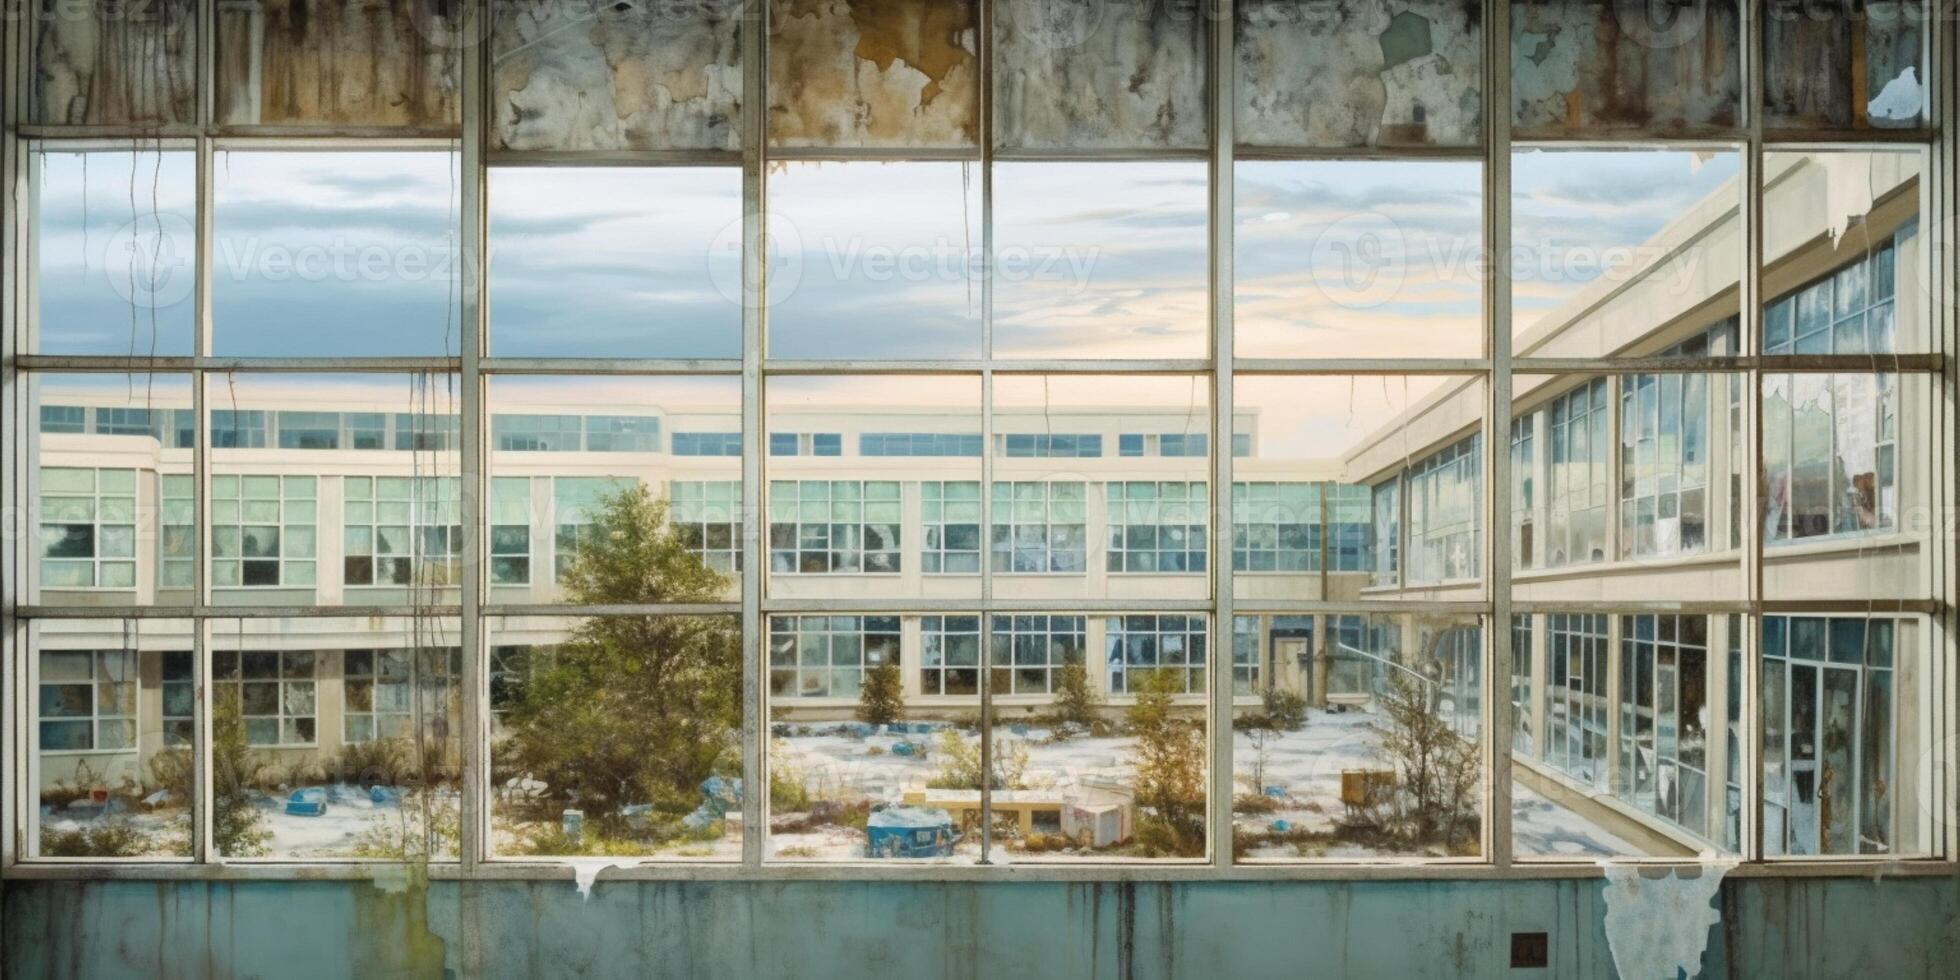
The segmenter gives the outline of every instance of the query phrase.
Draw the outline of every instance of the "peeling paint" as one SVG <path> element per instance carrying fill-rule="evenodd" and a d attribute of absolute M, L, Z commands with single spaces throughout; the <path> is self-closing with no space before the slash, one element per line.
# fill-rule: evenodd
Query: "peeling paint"
<path fill-rule="evenodd" d="M 1765 125 L 1775 128 L 1897 128 L 1924 124 L 1924 98 L 1917 108 L 1887 104 L 1885 115 L 1871 111 L 1871 103 L 1891 83 L 1911 71 L 1915 79 L 1925 78 L 1922 50 L 1926 14 L 1920 3 L 1895 0 L 1834 0 L 1828 3 L 1797 3 L 1793 0 L 1778 0 L 1764 24 L 1766 50 L 1772 53 L 1764 62 Z"/>
<path fill-rule="evenodd" d="M 1475 0 L 1249 0 L 1237 6 L 1237 56 L 1236 129 L 1240 145 L 1267 147 L 1474 146 L 1481 137 L 1481 5 Z"/>
<path fill-rule="evenodd" d="M 1741 91 L 1738 6 L 1713 0 L 1533 0 L 1512 5 L 1514 135 L 1519 138 L 1595 133 L 1604 129 L 1640 135 L 1685 136 L 1724 130 L 1738 124 Z"/>
<path fill-rule="evenodd" d="M 1601 862 L 1607 882 L 1604 891 L 1604 928 L 1615 966 L 1622 978 L 1674 977 L 1682 970 L 1690 977 L 1699 975 L 1711 928 L 1721 923 L 1722 916 L 1715 903 L 1725 874 L 1736 865 L 1733 861 L 1715 861 L 1711 852 L 1704 852 L 1699 873 L 1689 878 L 1669 869 L 1654 877 L 1645 876 L 1638 865 Z"/>
<path fill-rule="evenodd" d="M 461 47 L 440 42 L 455 30 L 449 5 L 441 0 L 225 0 L 217 5 L 216 110 L 219 122 L 234 125 L 298 125 L 321 124 L 442 127 L 460 125 Z"/>
<path fill-rule="evenodd" d="M 674 149 L 735 151 L 740 148 L 739 116 L 742 93 L 739 7 L 689 0 L 653 0 L 636 5 L 498 4 L 493 26 L 491 107 L 495 115 L 494 137 L 503 148 L 515 150 Z"/>
<path fill-rule="evenodd" d="M 1196 3 L 1159 0 L 997 0 L 994 9 L 995 145 L 1005 148 L 1113 149 L 1200 148 L 1206 146 L 1206 29 Z"/>
<path fill-rule="evenodd" d="M 978 8 L 974 0 L 771 0 L 768 126 L 771 145 L 785 147 L 965 148 L 978 145 Z"/>
<path fill-rule="evenodd" d="M 35 123 L 82 125 L 157 125 L 191 123 L 196 113 L 196 0 L 152 0 L 140 7 L 108 0 L 86 4 L 92 16 L 75 16 L 84 6 L 74 0 L 37 0 L 28 117 Z M 10 18 L 18 10 L 11 2 L 6 9 Z"/>

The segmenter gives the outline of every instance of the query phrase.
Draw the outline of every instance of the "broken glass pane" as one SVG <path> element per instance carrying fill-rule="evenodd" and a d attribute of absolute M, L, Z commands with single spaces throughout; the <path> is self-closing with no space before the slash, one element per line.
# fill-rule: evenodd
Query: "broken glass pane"
<path fill-rule="evenodd" d="M 769 141 L 777 147 L 883 147 L 924 148 L 971 147 L 978 144 L 978 5 L 972 0 L 770 0 Z"/>
<path fill-rule="evenodd" d="M 1205 30 L 1199 6 L 1191 3 L 1160 3 L 1144 0 L 1000 0 L 994 9 L 996 145 L 1006 148 L 1080 149 L 1089 148 L 1201 148 L 1205 143 Z"/>
<path fill-rule="evenodd" d="M 1887 2 L 1883 0 L 1833 0 L 1824 3 L 1782 0 L 1767 5 L 1764 28 L 1765 60 L 1765 124 L 1772 128 L 1908 128 L 1925 124 L 1926 101 L 1923 27 L 1927 16 L 1922 2 Z"/>
<path fill-rule="evenodd" d="M 217 13 L 216 92 L 218 122 L 235 125 L 312 125 L 455 126 L 460 120 L 460 66 L 467 38 L 459 6 L 443 0 L 356 0 L 328 5 L 302 0 L 249 0 L 219 4 Z"/>
<path fill-rule="evenodd" d="M 738 149 L 742 84 L 739 45 L 740 4 L 729 0 L 656 0 L 636 5 L 496 4 L 491 81 L 496 140 L 503 148 L 517 150 L 640 149 Z"/>
<path fill-rule="evenodd" d="M 196 108 L 196 3 L 192 0 L 162 0 L 141 4 L 107 1 L 39 0 L 33 26 L 33 66 L 29 112 L 32 122 L 47 124 L 93 125 L 133 124 L 158 125 L 192 122 Z"/>
<path fill-rule="evenodd" d="M 1474 0 L 1342 0 L 1308 3 L 1297 0 L 1249 0 L 1237 6 L 1237 133 L 1241 145 L 1278 147 L 1439 146 L 1476 145 L 1481 131 L 1481 6 Z"/>
<path fill-rule="evenodd" d="M 1513 4 L 1513 121 L 1517 138 L 1560 135 L 1608 128 L 1644 134 L 1693 134 L 1736 126 L 1741 85 L 1738 5 L 1732 0 L 1568 0 L 1558 1 Z"/>

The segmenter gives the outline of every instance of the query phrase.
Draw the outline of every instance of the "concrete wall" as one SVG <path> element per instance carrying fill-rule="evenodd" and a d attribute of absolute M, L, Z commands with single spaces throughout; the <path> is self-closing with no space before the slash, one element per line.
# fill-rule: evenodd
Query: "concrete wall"
<path fill-rule="evenodd" d="M 4 974 L 11 977 L 399 976 L 728 977 L 935 977 L 1614 976 L 1602 882 L 1596 881 L 1113 884 L 829 883 L 599 883 L 587 903 L 567 881 L 442 883 L 390 895 L 365 882 L 8 882 L 4 894 Z M 1720 891 L 1722 925 L 1710 931 L 1705 976 L 1950 976 L 1960 964 L 1960 881 L 1925 879 L 1729 880 Z M 1515 930 L 1550 933 L 1550 970 L 1509 970 L 1509 934 Z"/>

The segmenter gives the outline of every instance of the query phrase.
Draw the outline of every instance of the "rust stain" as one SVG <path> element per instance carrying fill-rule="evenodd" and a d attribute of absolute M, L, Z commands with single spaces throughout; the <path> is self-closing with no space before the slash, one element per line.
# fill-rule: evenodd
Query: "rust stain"
<path fill-rule="evenodd" d="M 977 6 L 970 0 L 775 0 L 771 24 L 770 129 L 772 142 L 789 145 L 970 146 L 978 142 Z"/>

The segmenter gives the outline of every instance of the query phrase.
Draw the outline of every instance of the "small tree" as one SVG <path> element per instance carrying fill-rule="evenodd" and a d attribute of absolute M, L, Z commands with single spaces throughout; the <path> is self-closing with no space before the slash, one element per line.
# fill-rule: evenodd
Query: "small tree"
<path fill-rule="evenodd" d="M 1459 736 L 1434 706 L 1424 685 L 1397 671 L 1379 699 L 1387 723 L 1380 750 L 1399 775 L 1399 791 L 1393 816 L 1411 842 L 1418 845 L 1437 844 L 1452 848 L 1458 831 L 1474 820 L 1474 794 L 1479 764 L 1474 741 Z"/>
<path fill-rule="evenodd" d="M 1091 686 L 1087 669 L 1083 663 L 1071 661 L 1064 664 L 1057 673 L 1054 707 L 1056 721 L 1055 734 L 1059 737 L 1066 737 L 1078 731 L 1091 731 L 1099 722 L 1100 698 Z"/>
<path fill-rule="evenodd" d="M 1203 854 L 1205 836 L 1204 741 L 1202 727 L 1174 716 L 1173 695 L 1182 691 L 1182 672 L 1159 670 L 1132 676 L 1136 699 L 1126 718 L 1134 739 L 1134 788 L 1136 803 L 1146 812 L 1138 817 L 1139 837 L 1146 847 L 1165 850 L 1183 857 Z"/>
<path fill-rule="evenodd" d="M 595 829 L 622 835 L 627 829 L 624 806 L 647 803 L 676 818 L 701 803 L 700 785 L 709 775 L 739 773 L 742 669 L 740 627 L 725 617 L 695 616 L 589 617 L 574 628 L 568 641 L 539 660 L 505 716 L 509 734 L 505 749 L 517 768 L 547 783 L 561 801 L 580 805 Z M 720 598 L 728 581 L 694 554 L 666 522 L 666 505 L 638 483 L 601 498 L 592 531 L 559 579 L 567 602 L 578 604 L 706 603 Z"/>
<path fill-rule="evenodd" d="M 860 691 L 859 703 L 855 716 L 864 723 L 877 726 L 888 725 L 898 720 L 904 708 L 901 672 L 896 660 L 888 659 L 866 671 Z"/>
<path fill-rule="evenodd" d="M 263 817 L 253 801 L 251 787 L 260 780 L 263 764 L 250 749 L 237 695 L 221 694 L 213 699 L 211 752 L 214 781 L 212 824 L 213 842 L 219 854 L 232 857 L 255 856 L 263 853 L 270 834 L 263 826 Z"/>

